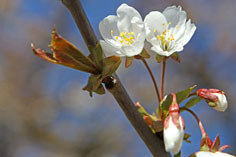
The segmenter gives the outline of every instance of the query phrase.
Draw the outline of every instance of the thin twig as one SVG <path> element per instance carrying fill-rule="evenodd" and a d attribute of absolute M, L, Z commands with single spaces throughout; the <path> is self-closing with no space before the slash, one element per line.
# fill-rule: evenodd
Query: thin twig
<path fill-rule="evenodd" d="M 146 145 L 147 146 L 154 157 L 160 156 L 163 157 L 168 157 L 171 155 L 165 151 L 163 140 L 162 140 L 152 133 L 151 129 L 147 126 L 140 114 L 135 107 L 134 104 L 121 83 L 117 75 L 115 73 L 114 75 L 110 77 L 106 81 L 104 80 L 106 86 L 109 91 L 114 97 L 133 126 Z M 91 46 L 95 47 L 97 42 L 96 36 L 95 35 L 90 24 L 86 15 L 80 2 L 80 0 L 61 0 L 62 2 L 68 9 L 71 13 L 84 39 L 87 45 L 87 46 Z"/>
<path fill-rule="evenodd" d="M 162 101 L 164 94 L 164 80 L 165 72 L 166 64 L 166 60 L 164 59 L 162 63 L 162 70 L 161 74 L 160 87 L 160 97 Z"/>
<path fill-rule="evenodd" d="M 153 74 L 149 66 L 144 58 L 142 60 L 150 75 L 154 86 L 158 101 L 158 105 L 160 102 L 161 101 L 159 92 L 157 84 Z"/>
<path fill-rule="evenodd" d="M 180 110 L 184 110 L 187 111 L 192 114 L 197 121 L 198 124 L 201 131 L 203 138 L 206 134 L 206 132 L 204 128 L 202 123 L 196 114 L 191 110 L 187 108 L 183 107 L 181 107 Z"/>
<path fill-rule="evenodd" d="M 190 93 L 188 97 L 190 97 L 198 94 L 195 92 L 191 93 Z"/>

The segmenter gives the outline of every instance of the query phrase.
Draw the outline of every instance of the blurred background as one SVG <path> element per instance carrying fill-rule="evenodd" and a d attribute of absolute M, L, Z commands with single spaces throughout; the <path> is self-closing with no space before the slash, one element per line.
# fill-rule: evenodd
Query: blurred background
<path fill-rule="evenodd" d="M 88 74 L 58 65 L 51 64 L 34 55 L 29 44 L 32 42 L 38 47 L 49 50 L 50 36 L 53 26 L 57 27 L 58 33 L 73 43 L 81 50 L 88 54 L 85 44 L 70 14 L 59 0 L 0 0 L 0 7 L 0 140 L 0 157 L 92 157 L 96 156 L 107 157 L 130 156 L 141 157 L 152 156 L 134 130 L 109 92 L 103 96 L 95 95 L 92 99 L 82 88 L 86 85 Z M 216 0 L 212 1 L 198 0 L 164 0 L 118 0 L 81 0 L 98 38 L 101 38 L 98 29 L 98 24 L 105 16 L 116 13 L 117 7 L 122 3 L 126 3 L 136 8 L 141 14 L 143 18 L 151 11 L 156 10 L 163 11 L 168 5 L 181 5 L 198 28 L 196 32 L 181 54 L 181 65 L 169 59 L 167 64 L 165 93 L 176 92 L 197 84 L 199 88 L 219 88 L 226 92 L 228 98 L 229 108 L 223 113 L 214 111 L 204 102 L 192 107 L 203 122 L 209 135 L 213 140 L 216 135 L 220 134 L 222 145 L 227 144 L 232 146 L 224 151 L 236 155 L 236 118 L 235 114 L 236 110 L 235 102 L 236 90 L 236 39 L 236 19 L 236 0 Z M 140 61 L 135 61 L 129 69 L 125 69 L 123 62 L 117 73 L 134 101 L 140 101 L 150 113 L 155 111 L 157 104 L 153 86 L 150 78 L 146 70 Z M 183 143 L 182 153 L 184 157 L 199 150 L 201 135 L 195 119 L 187 113 L 182 113 L 186 123 L 186 133 L 192 133 L 191 144 Z M 161 66 L 153 59 L 149 59 L 149 63 L 159 83 Z"/>

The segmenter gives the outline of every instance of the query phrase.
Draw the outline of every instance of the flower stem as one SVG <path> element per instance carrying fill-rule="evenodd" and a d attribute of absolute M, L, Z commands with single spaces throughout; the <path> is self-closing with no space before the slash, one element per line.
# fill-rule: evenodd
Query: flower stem
<path fill-rule="evenodd" d="M 164 91 L 164 80 L 165 72 L 166 64 L 166 60 L 164 59 L 162 63 L 162 70 L 161 74 L 160 87 L 160 99 L 162 100 L 163 99 Z"/>
<path fill-rule="evenodd" d="M 188 97 L 190 97 L 198 94 L 195 92 L 191 93 L 190 93 Z"/>
<path fill-rule="evenodd" d="M 152 72 L 145 59 L 143 58 L 142 60 L 150 75 L 153 82 L 153 83 L 156 93 L 157 98 L 159 103 L 160 103 L 161 99 L 159 92 L 158 87 L 155 80 L 154 76 Z"/>
<path fill-rule="evenodd" d="M 207 135 L 202 123 L 196 114 L 191 110 L 187 108 L 183 107 L 181 107 L 180 110 L 184 110 L 187 111 L 192 114 L 197 121 L 198 124 L 201 131 L 203 137 L 205 137 Z"/>

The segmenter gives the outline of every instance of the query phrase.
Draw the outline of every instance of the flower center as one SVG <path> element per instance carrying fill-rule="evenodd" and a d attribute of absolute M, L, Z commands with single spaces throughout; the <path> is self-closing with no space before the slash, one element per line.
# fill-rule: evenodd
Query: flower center
<path fill-rule="evenodd" d="M 156 37 L 161 43 L 161 47 L 162 45 L 163 50 L 167 51 L 170 47 L 171 46 L 171 42 L 175 40 L 173 33 L 170 33 L 170 29 L 167 29 L 163 31 L 162 34 L 158 35 L 156 35 Z M 177 25 L 176 24 L 175 29 L 178 29 L 179 26 Z M 172 24 L 170 21 L 168 24 L 168 26 Z M 154 29 L 154 33 L 158 32 L 156 31 L 158 30 Z M 163 26 L 165 26 L 164 22 L 162 25 Z"/>
<path fill-rule="evenodd" d="M 111 30 L 111 34 L 114 39 L 118 41 L 122 44 L 122 46 L 128 45 L 129 46 L 134 43 L 135 39 L 135 33 L 133 32 L 121 32 L 118 36 L 114 36 L 113 34 L 114 32 L 115 31 Z"/>

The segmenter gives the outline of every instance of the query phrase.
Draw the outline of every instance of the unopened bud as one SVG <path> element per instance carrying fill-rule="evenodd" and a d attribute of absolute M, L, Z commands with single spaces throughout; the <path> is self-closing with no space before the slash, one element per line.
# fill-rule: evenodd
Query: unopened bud
<path fill-rule="evenodd" d="M 200 89 L 197 91 L 197 95 L 202 98 L 206 100 L 209 105 L 210 106 L 214 108 L 215 110 L 224 112 L 227 109 L 228 105 L 226 97 L 224 92 L 218 89 Z"/>
<path fill-rule="evenodd" d="M 182 146 L 182 143 L 184 135 L 184 131 L 185 127 L 183 118 L 179 115 L 179 106 L 176 101 L 176 96 L 173 92 L 172 94 L 173 98 L 171 106 L 169 108 L 169 114 L 166 118 L 164 122 L 164 132 L 163 130 L 164 136 L 165 151 L 170 152 L 173 154 L 177 154 L 180 150 Z"/>

